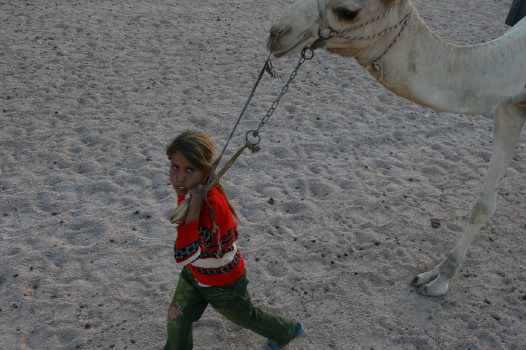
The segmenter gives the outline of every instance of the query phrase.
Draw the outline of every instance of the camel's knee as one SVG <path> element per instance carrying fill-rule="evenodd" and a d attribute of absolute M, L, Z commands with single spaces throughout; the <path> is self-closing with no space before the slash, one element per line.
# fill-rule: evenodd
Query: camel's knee
<path fill-rule="evenodd" d="M 496 206 L 495 201 L 488 200 L 484 200 L 479 198 L 473 207 L 470 220 L 470 224 L 477 225 L 481 225 L 488 221 L 494 213 Z"/>

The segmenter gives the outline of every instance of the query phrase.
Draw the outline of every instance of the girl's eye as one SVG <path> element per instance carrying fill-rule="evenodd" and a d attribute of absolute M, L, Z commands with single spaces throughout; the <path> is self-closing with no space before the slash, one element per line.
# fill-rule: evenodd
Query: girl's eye
<path fill-rule="evenodd" d="M 187 171 L 188 173 L 192 173 L 196 170 L 193 168 L 188 168 Z"/>

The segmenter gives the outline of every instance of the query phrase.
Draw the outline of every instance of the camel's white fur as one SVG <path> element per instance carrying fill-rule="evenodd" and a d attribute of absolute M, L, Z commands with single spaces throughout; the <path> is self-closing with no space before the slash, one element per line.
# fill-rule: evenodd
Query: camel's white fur
<path fill-rule="evenodd" d="M 455 274 L 463 260 L 470 245 L 479 230 L 495 213 L 497 190 L 510 162 L 526 117 L 526 18 L 499 38 L 483 44 L 463 46 L 446 43 L 431 32 L 409 0 L 300 0 L 285 11 L 272 28 L 267 47 L 277 57 L 289 55 L 313 44 L 318 45 L 320 37 L 326 38 L 321 45 L 330 52 L 344 56 L 352 57 L 386 88 L 413 102 L 439 111 L 466 114 L 479 114 L 495 111 L 494 125 L 493 150 L 487 175 L 479 195 L 474 205 L 463 235 L 445 259 L 432 270 L 416 276 L 412 282 L 425 295 L 444 295 L 448 289 L 448 282 Z M 383 35 L 374 35 L 401 22 L 409 14 L 406 23 Z M 385 16 L 362 27 L 358 25 L 387 12 Z M 350 27 L 360 27 L 350 32 L 345 31 Z M 329 36 L 330 30 L 341 35 Z M 376 59 L 379 65 L 372 65 Z"/>

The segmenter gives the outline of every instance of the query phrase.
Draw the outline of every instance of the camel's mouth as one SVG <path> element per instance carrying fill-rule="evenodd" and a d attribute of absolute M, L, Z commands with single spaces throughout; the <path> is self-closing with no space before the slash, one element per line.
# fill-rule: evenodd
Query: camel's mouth
<path fill-rule="evenodd" d="M 270 50 L 273 56 L 277 58 L 288 56 L 295 52 L 299 52 L 299 51 L 304 48 L 300 46 L 303 44 L 303 41 L 298 41 L 297 43 L 292 46 L 287 48 L 283 48 L 279 50 L 275 51 Z"/>
<path fill-rule="evenodd" d="M 304 32 L 293 42 L 286 45 L 283 44 L 291 40 L 284 40 L 284 37 L 280 37 L 279 35 L 275 35 L 271 34 L 268 39 L 267 44 L 267 49 L 271 52 L 274 57 L 278 58 L 291 55 L 295 53 L 300 52 L 303 48 L 308 46 L 308 32 Z"/>

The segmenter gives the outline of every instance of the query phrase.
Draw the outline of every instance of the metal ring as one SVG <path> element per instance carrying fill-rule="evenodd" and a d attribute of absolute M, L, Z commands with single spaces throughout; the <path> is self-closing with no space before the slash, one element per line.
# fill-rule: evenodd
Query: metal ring
<path fill-rule="evenodd" d="M 249 143 L 253 146 L 255 146 L 259 144 L 261 140 L 261 136 L 260 138 L 259 133 L 257 130 L 250 130 L 247 132 L 245 137 L 247 142 Z M 253 141 L 249 140 L 249 134 L 253 134 L 251 136 L 256 139 L 256 142 L 251 142 Z"/>
<path fill-rule="evenodd" d="M 314 56 L 314 50 L 312 48 L 308 47 L 304 48 L 303 48 L 301 52 L 301 58 L 302 56 L 305 60 L 309 60 L 313 58 Z M 305 54 L 308 53 L 308 55 Z"/>

